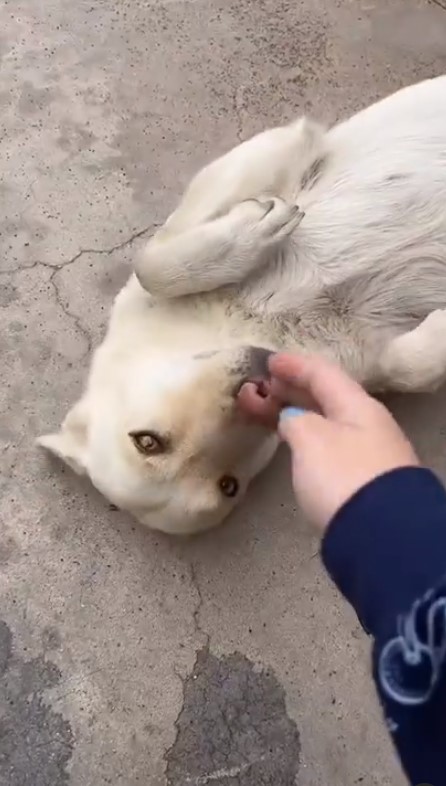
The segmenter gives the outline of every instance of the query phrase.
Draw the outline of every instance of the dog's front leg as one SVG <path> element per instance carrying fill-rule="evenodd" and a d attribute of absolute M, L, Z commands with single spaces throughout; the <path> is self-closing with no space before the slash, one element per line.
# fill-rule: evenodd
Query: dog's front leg
<path fill-rule="evenodd" d="M 276 249 L 287 239 L 303 218 L 303 214 L 297 206 L 276 198 L 251 199 L 238 203 L 227 213 L 212 220 L 206 221 L 179 233 L 170 232 L 167 224 L 148 243 L 137 261 L 135 272 L 142 286 L 153 295 L 170 298 L 212 290 L 242 281 L 261 265 L 267 263 L 272 250 Z"/>

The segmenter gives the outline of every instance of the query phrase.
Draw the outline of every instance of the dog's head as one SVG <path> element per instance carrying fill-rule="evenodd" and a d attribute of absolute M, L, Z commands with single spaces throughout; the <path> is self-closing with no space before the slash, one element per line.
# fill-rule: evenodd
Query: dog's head
<path fill-rule="evenodd" d="M 133 514 L 144 525 L 170 533 L 188 534 L 213 527 L 220 523 L 240 499 L 252 478 L 268 463 L 276 448 L 276 437 L 246 419 L 237 406 L 237 393 L 244 380 L 262 378 L 266 373 L 267 350 L 251 347 L 165 358 L 161 355 L 146 357 L 137 355 L 113 366 L 113 376 L 103 369 L 91 378 L 86 394 L 68 414 L 59 432 L 41 438 L 38 442 L 62 459 L 80 474 L 88 474 L 94 484 L 111 502 Z"/>

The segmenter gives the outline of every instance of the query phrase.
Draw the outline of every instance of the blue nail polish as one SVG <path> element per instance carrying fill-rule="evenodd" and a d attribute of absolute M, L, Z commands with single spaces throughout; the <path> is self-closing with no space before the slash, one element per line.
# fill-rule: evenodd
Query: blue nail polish
<path fill-rule="evenodd" d="M 284 419 L 294 417 L 298 417 L 306 414 L 306 411 L 303 409 L 291 406 L 282 409 L 280 413 L 280 419 Z"/>

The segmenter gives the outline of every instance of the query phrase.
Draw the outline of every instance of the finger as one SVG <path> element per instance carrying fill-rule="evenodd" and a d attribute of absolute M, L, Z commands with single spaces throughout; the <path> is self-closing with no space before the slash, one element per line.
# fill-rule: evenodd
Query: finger
<path fill-rule="evenodd" d="M 295 390 L 305 392 L 326 416 L 336 419 L 342 419 L 346 418 L 350 421 L 356 421 L 361 414 L 369 408 L 371 400 L 359 384 L 354 381 L 335 364 L 321 357 L 280 353 L 270 358 L 269 367 L 272 376 L 284 383 L 294 386 Z"/>
<path fill-rule="evenodd" d="M 278 431 L 281 438 L 290 443 L 290 438 L 293 435 L 297 419 L 307 414 L 305 410 L 299 407 L 291 406 L 287 406 L 281 410 L 279 418 Z"/>
<path fill-rule="evenodd" d="M 321 429 L 327 428 L 328 424 L 324 417 L 315 413 L 295 407 L 288 407 L 281 410 L 278 427 L 278 431 L 281 438 L 289 444 L 293 451 L 299 451 L 303 441 L 311 437 L 320 433 Z"/>
<path fill-rule="evenodd" d="M 283 382 L 276 378 L 272 378 L 269 384 L 269 391 L 271 396 L 281 403 L 281 408 L 289 406 L 295 406 L 307 410 L 317 410 L 319 409 L 315 401 L 308 392 L 293 384 Z"/>

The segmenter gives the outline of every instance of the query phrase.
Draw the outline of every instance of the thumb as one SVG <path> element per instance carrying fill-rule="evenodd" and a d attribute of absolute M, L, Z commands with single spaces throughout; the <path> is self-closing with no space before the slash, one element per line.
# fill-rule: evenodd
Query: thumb
<path fill-rule="evenodd" d="M 370 399 L 360 385 L 351 378 L 336 364 L 322 357 L 312 356 L 302 356 L 280 353 L 270 358 L 269 367 L 272 375 L 282 382 L 293 386 L 297 391 L 302 390 L 316 403 L 318 407 L 327 417 L 335 420 L 346 418 L 351 419 L 354 414 L 360 414 L 369 405 Z"/>

